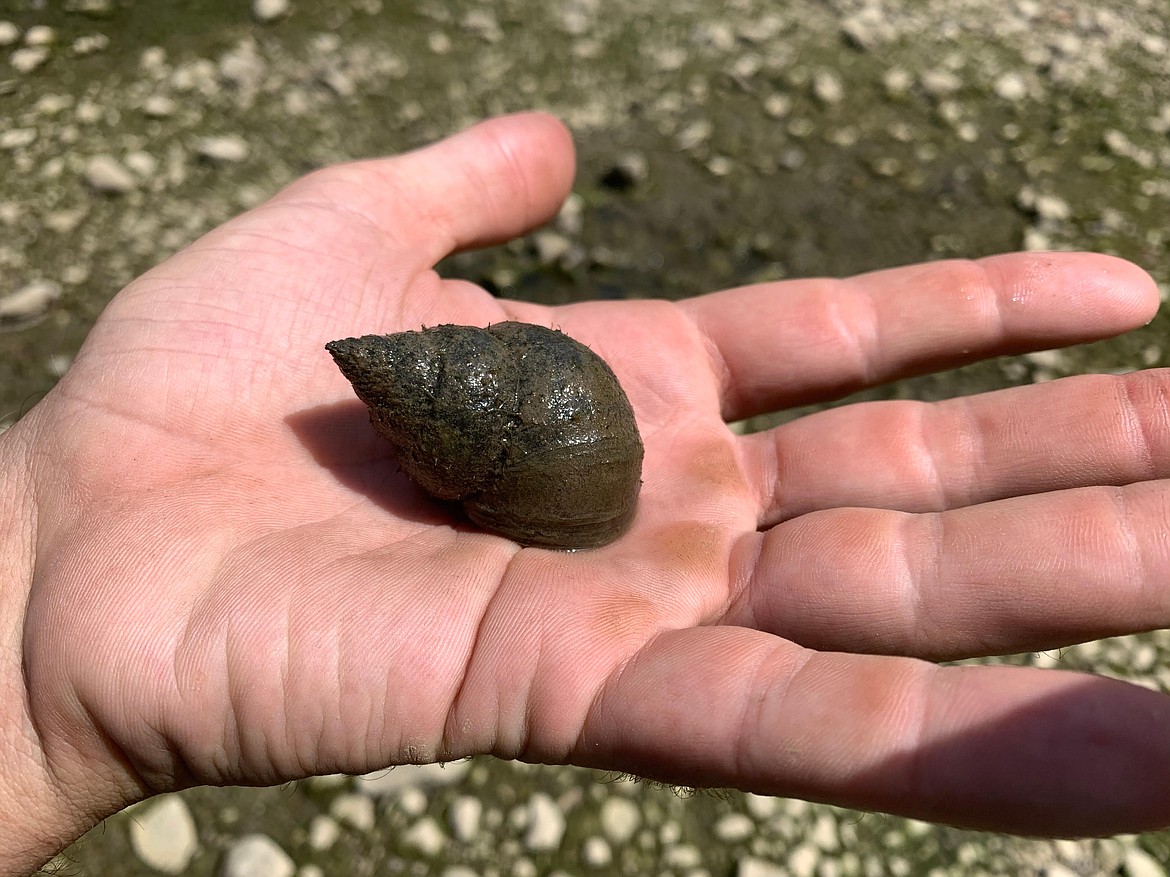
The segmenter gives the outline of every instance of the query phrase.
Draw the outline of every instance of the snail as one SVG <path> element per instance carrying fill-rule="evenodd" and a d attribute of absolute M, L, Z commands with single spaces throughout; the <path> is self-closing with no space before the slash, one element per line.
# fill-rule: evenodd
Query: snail
<path fill-rule="evenodd" d="M 460 502 L 473 523 L 522 544 L 569 549 L 599 547 L 623 535 L 632 520 L 640 487 L 643 447 L 629 400 L 609 365 L 589 348 L 559 331 L 521 322 L 503 322 L 485 328 L 445 325 L 388 335 L 371 335 L 332 341 L 325 346 L 359 398 L 368 406 L 374 430 L 397 447 L 399 465 L 411 479 L 437 499 Z"/>

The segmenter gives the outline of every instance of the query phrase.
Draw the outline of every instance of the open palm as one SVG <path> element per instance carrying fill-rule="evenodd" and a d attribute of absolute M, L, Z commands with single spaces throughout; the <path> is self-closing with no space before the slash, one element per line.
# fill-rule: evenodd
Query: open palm
<path fill-rule="evenodd" d="M 23 656 L 29 722 L 53 774 L 89 786 L 94 818 L 147 794 L 197 783 L 256 783 L 480 754 L 621 769 L 687 784 L 735 786 L 1008 831 L 1083 834 L 1147 828 L 1170 821 L 1170 701 L 1145 689 L 1083 675 L 992 667 L 941 667 L 929 661 L 1042 648 L 1170 623 L 1170 523 L 1168 383 L 1165 373 L 1080 378 L 933 405 L 905 402 L 845 406 L 756 436 L 735 436 L 727 421 L 1006 351 L 1055 346 L 1122 331 L 1150 319 L 1157 293 L 1141 271 L 1108 257 L 1036 255 L 920 266 L 843 281 L 803 281 L 743 288 L 682 302 L 589 303 L 554 309 L 494 299 L 473 285 L 439 278 L 431 268 L 450 251 L 509 238 L 549 218 L 572 180 L 572 145 L 554 120 L 534 115 L 495 120 L 416 154 L 322 170 L 205 238 L 134 283 L 111 303 L 60 386 L 4 439 L 26 459 L 37 522 L 25 620 L 4 653 Z M 448 323 L 486 325 L 506 318 L 556 326 L 606 357 L 630 395 L 647 449 L 639 511 L 628 535 L 601 550 L 571 553 L 525 548 L 478 530 L 404 478 L 322 345 L 333 338 Z"/>

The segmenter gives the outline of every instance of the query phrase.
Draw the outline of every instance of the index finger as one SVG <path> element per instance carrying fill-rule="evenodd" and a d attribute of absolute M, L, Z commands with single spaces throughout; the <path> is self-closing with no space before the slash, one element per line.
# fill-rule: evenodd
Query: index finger
<path fill-rule="evenodd" d="M 715 368 L 721 379 L 724 417 L 729 420 L 838 397 L 897 378 L 949 368 L 995 355 L 1068 345 L 1106 337 L 1138 327 L 1153 318 L 1159 299 L 1157 287 L 1143 269 L 1115 257 L 1084 253 L 1018 253 L 967 261 L 942 261 L 875 272 L 848 279 L 813 279 L 760 284 L 680 302 L 709 342 Z"/>

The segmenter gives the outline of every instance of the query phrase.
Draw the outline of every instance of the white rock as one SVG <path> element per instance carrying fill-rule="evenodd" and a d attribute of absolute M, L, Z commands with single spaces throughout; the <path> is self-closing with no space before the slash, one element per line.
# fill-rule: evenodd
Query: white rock
<path fill-rule="evenodd" d="M 466 866 L 450 866 L 441 871 L 441 877 L 480 877 L 480 873 Z"/>
<path fill-rule="evenodd" d="M 1044 877 L 1080 877 L 1074 871 L 1060 863 L 1056 863 L 1044 866 L 1040 873 Z"/>
<path fill-rule="evenodd" d="M 202 157 L 211 161 L 226 163 L 237 163 L 243 161 L 248 157 L 250 149 L 246 141 L 242 137 L 226 135 L 224 136 L 208 137 L 197 140 L 195 144 L 195 150 Z"/>
<path fill-rule="evenodd" d="M 129 835 L 132 848 L 140 860 L 153 869 L 169 874 L 178 874 L 185 870 L 198 848 L 197 830 L 189 808 L 179 796 L 168 794 L 144 808 L 136 810 L 130 823 Z"/>
<path fill-rule="evenodd" d="M 827 814 L 822 814 L 817 819 L 810 836 L 813 843 L 820 849 L 826 852 L 836 851 L 840 845 L 840 841 L 837 823 L 833 817 Z"/>
<path fill-rule="evenodd" d="M 143 103 L 142 108 L 142 112 L 146 115 L 152 118 L 162 118 L 170 116 L 174 114 L 178 107 L 177 103 L 172 99 L 163 95 L 156 95 L 148 96 Z"/>
<path fill-rule="evenodd" d="M 311 848 L 317 851 L 327 850 L 334 845 L 340 836 L 341 830 L 337 821 L 330 816 L 319 814 L 311 820 L 309 826 L 308 841 Z"/>
<path fill-rule="evenodd" d="M 844 86 L 840 78 L 834 73 L 830 71 L 818 71 L 815 75 L 813 81 L 813 91 L 816 98 L 825 104 L 837 104 L 844 98 Z"/>
<path fill-rule="evenodd" d="M 744 796 L 747 809 L 756 819 L 765 820 L 775 815 L 779 808 L 779 799 L 769 796 L 763 796 L 752 793 L 749 793 Z"/>
<path fill-rule="evenodd" d="M 427 795 L 419 788 L 411 786 L 402 789 L 397 798 L 397 806 L 399 810 L 409 817 L 419 817 L 426 812 L 428 805 Z"/>
<path fill-rule="evenodd" d="M 760 859 L 748 857 L 737 860 L 736 877 L 789 877 L 787 871 L 779 865 Z"/>
<path fill-rule="evenodd" d="M 1026 81 L 1019 73 L 1009 72 L 1002 75 L 995 81 L 993 88 L 996 94 L 1002 99 L 1014 102 L 1021 100 L 1027 96 L 1028 90 Z"/>
<path fill-rule="evenodd" d="M 524 840 L 525 847 L 531 851 L 552 851 L 559 847 L 566 828 L 565 817 L 553 799 L 545 793 L 535 793 L 530 799 L 528 805 L 528 827 Z"/>
<path fill-rule="evenodd" d="M 46 280 L 37 280 L 7 295 L 0 298 L 0 328 L 20 328 L 33 324 L 44 316 L 53 303 L 61 297 L 62 287 L 57 282 Z"/>
<path fill-rule="evenodd" d="M 821 855 L 819 850 L 811 844 L 801 844 L 790 853 L 788 859 L 788 867 L 793 877 L 814 877 Z"/>
<path fill-rule="evenodd" d="M 334 799 L 330 806 L 330 813 L 338 822 L 346 824 L 360 831 L 371 831 L 375 824 L 375 805 L 373 799 L 365 795 L 355 793 L 341 794 Z"/>
<path fill-rule="evenodd" d="M 670 868 L 677 869 L 683 871 L 698 868 L 702 863 L 702 853 L 696 846 L 689 844 L 680 844 L 666 848 L 662 854 L 663 864 Z"/>
<path fill-rule="evenodd" d="M 612 862 L 612 852 L 610 846 L 603 838 L 594 836 L 586 839 L 582 845 L 581 860 L 588 867 L 597 869 L 607 867 Z"/>
<path fill-rule="evenodd" d="M 225 857 L 222 871 L 223 877 L 293 877 L 296 869 L 293 861 L 283 849 L 270 838 L 261 834 L 253 834 L 244 837 L 232 844 Z"/>
<path fill-rule="evenodd" d="M 297 877 L 325 877 L 324 869 L 320 866 L 313 864 L 305 864 L 300 867 L 297 872 Z"/>
<path fill-rule="evenodd" d="M 87 185 L 96 191 L 108 194 L 122 194 L 131 190 L 136 186 L 137 182 L 134 176 L 116 159 L 112 156 L 107 154 L 100 154 L 89 159 L 83 171 L 83 177 Z"/>
<path fill-rule="evenodd" d="M 19 149 L 32 144 L 37 139 L 37 129 L 33 127 L 25 128 L 10 128 L 0 132 L 0 149 L 11 150 Z"/>
<path fill-rule="evenodd" d="M 264 22 L 271 21 L 289 14 L 290 6 L 289 0 L 254 0 L 252 9 L 254 17 L 258 20 Z"/>
<path fill-rule="evenodd" d="M 433 787 L 451 785 L 461 780 L 470 766 L 470 761 L 465 760 L 443 764 L 405 765 L 372 772 L 357 778 L 355 789 L 363 793 L 375 796 L 398 792 L 408 787 Z"/>
<path fill-rule="evenodd" d="M 730 813 L 719 819 L 714 826 L 714 832 L 717 838 L 726 843 L 735 843 L 746 839 L 754 834 L 756 829 L 754 821 L 744 813 Z"/>
<path fill-rule="evenodd" d="M 126 167 L 140 178 L 147 178 L 153 176 L 158 168 L 158 161 L 153 155 L 141 150 L 136 150 L 126 154 L 124 162 Z"/>
<path fill-rule="evenodd" d="M 468 842 L 473 839 L 478 832 L 483 808 L 482 802 L 478 798 L 471 796 L 460 796 L 451 803 L 448 813 L 448 819 L 454 837 L 462 842 Z"/>
<path fill-rule="evenodd" d="M 21 33 L 19 27 L 10 21 L 0 21 L 0 47 L 10 46 L 18 41 Z"/>
<path fill-rule="evenodd" d="M 1130 847 L 1126 852 L 1124 860 L 1124 871 L 1127 877 L 1166 877 L 1166 870 L 1152 855 L 1137 847 Z"/>
<path fill-rule="evenodd" d="M 441 851 L 446 842 L 446 838 L 437 822 L 432 817 L 425 817 L 413 825 L 402 837 L 403 843 L 421 852 L 427 856 L 435 856 Z"/>
<path fill-rule="evenodd" d="M 533 242 L 537 257 L 541 264 L 549 265 L 555 262 L 571 250 L 573 245 L 571 240 L 566 236 L 551 230 L 537 231 L 533 236 Z"/>
<path fill-rule="evenodd" d="M 602 829 L 607 838 L 615 845 L 623 844 L 630 840 L 640 826 L 641 822 L 641 811 L 635 803 L 626 798 L 610 797 L 603 804 L 600 811 L 600 821 Z"/>
<path fill-rule="evenodd" d="M 28 29 L 25 34 L 24 39 L 25 44 L 29 46 L 43 46 L 51 44 L 56 41 L 56 33 L 52 27 L 41 25 L 36 25 Z"/>
<path fill-rule="evenodd" d="M 35 70 L 47 61 L 50 53 L 47 46 L 33 46 L 18 49 L 12 53 L 9 59 L 10 66 L 19 73 L 29 73 Z"/>

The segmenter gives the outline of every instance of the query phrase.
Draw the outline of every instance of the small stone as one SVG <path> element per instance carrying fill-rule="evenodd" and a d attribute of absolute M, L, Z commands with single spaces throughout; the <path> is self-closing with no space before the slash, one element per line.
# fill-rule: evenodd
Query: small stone
<path fill-rule="evenodd" d="M 680 150 L 689 151 L 701 145 L 707 141 L 713 132 L 713 124 L 706 120 L 699 120 L 689 124 L 681 130 L 677 136 L 677 145 Z"/>
<path fill-rule="evenodd" d="M 375 807 L 373 799 L 364 795 L 353 793 L 339 795 L 330 805 L 330 813 L 338 822 L 347 824 L 360 831 L 371 831 L 375 824 Z"/>
<path fill-rule="evenodd" d="M 253 15 L 258 21 L 269 22 L 285 16 L 290 12 L 290 0 L 254 0 L 252 8 Z"/>
<path fill-rule="evenodd" d="M 641 811 L 635 803 L 626 798 L 608 797 L 602 806 L 600 812 L 600 823 L 605 836 L 615 845 L 623 844 L 631 839 L 641 824 Z"/>
<path fill-rule="evenodd" d="M 791 109 L 792 101 L 790 97 L 784 94 L 778 93 L 772 93 L 765 99 L 763 107 L 764 111 L 770 118 L 779 119 L 787 116 Z"/>
<path fill-rule="evenodd" d="M 816 98 L 824 104 L 831 105 L 839 103 L 844 97 L 844 86 L 840 78 L 834 73 L 830 71 L 818 71 L 815 75 L 813 81 L 813 92 Z"/>
<path fill-rule="evenodd" d="M 451 803 L 448 813 L 448 820 L 454 837 L 458 840 L 465 843 L 471 841 L 478 832 L 483 808 L 482 802 L 478 798 L 470 796 L 460 796 Z"/>
<path fill-rule="evenodd" d="M 14 44 L 20 39 L 20 28 L 11 21 L 0 21 L 0 47 L 6 47 Z"/>
<path fill-rule="evenodd" d="M 612 860 L 612 852 L 608 843 L 602 838 L 594 836 L 586 839 L 582 845 L 581 860 L 588 867 L 598 869 L 608 866 Z"/>
<path fill-rule="evenodd" d="M 959 90 L 962 85 L 962 80 L 955 74 L 945 69 L 937 69 L 928 71 L 922 75 L 921 80 L 924 89 L 931 95 L 937 97 L 949 95 Z"/>
<path fill-rule="evenodd" d="M 1130 847 L 1125 854 L 1123 866 L 1126 877 L 1166 877 L 1166 870 L 1154 857 L 1139 847 Z"/>
<path fill-rule="evenodd" d="M 788 859 L 788 867 L 793 877 L 814 877 L 821 856 L 819 850 L 811 844 L 801 844 L 790 853 Z"/>
<path fill-rule="evenodd" d="M 427 39 L 428 47 L 433 54 L 440 55 L 444 55 L 450 52 L 452 45 L 451 39 L 444 32 L 436 31 L 429 34 Z"/>
<path fill-rule="evenodd" d="M 27 127 L 29 128 L 11 128 L 0 132 L 0 149 L 11 150 L 19 149 L 32 144 L 37 139 L 37 128 Z"/>
<path fill-rule="evenodd" d="M 559 847 L 566 828 L 564 815 L 551 797 L 544 793 L 535 793 L 529 800 L 527 811 L 528 829 L 524 838 L 525 847 L 530 851 L 552 851 Z"/>
<path fill-rule="evenodd" d="M 140 178 L 148 178 L 154 175 L 158 168 L 158 161 L 153 155 L 141 150 L 136 150 L 125 155 L 124 165 Z"/>
<path fill-rule="evenodd" d="M 571 250 L 573 245 L 571 240 L 566 236 L 554 231 L 543 230 L 533 234 L 533 243 L 539 262 L 543 265 L 550 265 L 556 262 Z"/>
<path fill-rule="evenodd" d="M 32 46 L 18 49 L 12 53 L 9 59 L 10 66 L 19 73 L 26 74 L 35 70 L 41 66 L 48 60 L 50 52 L 47 46 Z"/>
<path fill-rule="evenodd" d="M 244 161 L 249 155 L 249 146 L 243 138 L 236 136 L 226 135 L 222 136 L 208 137 L 197 140 L 194 146 L 196 152 L 203 158 L 216 163 L 236 163 Z"/>
<path fill-rule="evenodd" d="M 83 35 L 76 38 L 71 44 L 70 49 L 75 56 L 87 56 L 105 50 L 109 45 L 109 38 L 106 34 L 96 33 L 95 34 Z"/>
<path fill-rule="evenodd" d="M 296 869 L 293 861 L 283 849 L 272 839 L 262 834 L 253 834 L 244 837 L 232 844 L 225 856 L 222 871 L 223 877 L 293 877 Z"/>
<path fill-rule="evenodd" d="M 141 861 L 153 869 L 169 874 L 178 874 L 185 870 L 198 848 L 198 837 L 196 827 L 189 809 L 183 800 L 177 795 L 169 794 L 161 797 L 157 802 L 135 811 L 129 830 L 130 842 L 135 853 Z"/>
<path fill-rule="evenodd" d="M 341 831 L 339 823 L 330 816 L 319 814 L 311 820 L 309 826 L 308 841 L 311 848 L 316 851 L 325 851 L 332 847 L 340 836 Z"/>
<path fill-rule="evenodd" d="M 430 817 L 425 817 L 417 822 L 401 837 L 404 844 L 417 850 L 428 856 L 435 856 L 441 851 L 446 842 L 444 834 L 436 821 Z"/>
<path fill-rule="evenodd" d="M 397 807 L 401 812 L 410 817 L 418 817 L 426 812 L 428 804 L 427 795 L 418 787 L 406 787 L 401 790 L 397 798 Z"/>
<path fill-rule="evenodd" d="M 1059 863 L 1055 863 L 1042 867 L 1040 874 L 1044 877 L 1079 877 L 1076 872 L 1065 866 Z"/>
<path fill-rule="evenodd" d="M 715 823 L 714 832 L 717 838 L 726 843 L 735 843 L 745 840 L 753 835 L 756 829 L 754 821 L 744 813 L 731 813 L 721 818 Z"/>
<path fill-rule="evenodd" d="M 788 872 L 780 866 L 767 861 L 751 857 L 745 857 L 738 860 L 736 866 L 736 877 L 789 877 Z"/>
<path fill-rule="evenodd" d="M 297 877 L 325 877 L 324 869 L 320 866 L 315 864 L 305 864 L 300 867 L 297 872 Z"/>
<path fill-rule="evenodd" d="M 883 85 L 888 95 L 892 97 L 902 96 L 908 92 L 913 84 L 913 77 L 911 73 L 903 68 L 892 68 L 883 75 Z"/>
<path fill-rule="evenodd" d="M 28 284 L 20 289 L 0 298 L 0 329 L 16 329 L 25 328 L 38 322 L 45 316 L 52 304 L 60 298 L 62 291 L 60 284 L 47 280 L 39 280 Z"/>
<path fill-rule="evenodd" d="M 463 760 L 444 764 L 405 765 L 377 771 L 358 777 L 356 781 L 356 789 L 364 794 L 376 796 L 398 792 L 409 787 L 433 787 L 450 785 L 459 782 L 470 768 L 470 761 Z"/>
<path fill-rule="evenodd" d="M 779 799 L 769 796 L 764 796 L 751 793 L 744 795 L 745 804 L 750 814 L 759 820 L 767 820 L 776 814 L 780 805 Z"/>
<path fill-rule="evenodd" d="M 1028 95 L 1027 83 L 1019 73 L 1009 72 L 1002 75 L 995 81 L 993 88 L 996 94 L 1002 99 L 1014 102 L 1020 101 Z"/>
<path fill-rule="evenodd" d="M 315 791 L 330 791 L 345 787 L 350 781 L 350 776 L 343 774 L 330 774 L 310 777 L 304 781 L 311 788 Z"/>
<path fill-rule="evenodd" d="M 154 118 L 164 118 L 173 115 L 177 109 L 177 103 L 172 99 L 163 95 L 151 95 L 142 103 L 142 112 L 149 117 Z"/>
<path fill-rule="evenodd" d="M 93 156 L 87 163 L 83 172 L 83 177 L 87 185 L 98 192 L 106 194 L 123 194 L 136 187 L 136 178 L 119 161 L 112 156 L 107 154 Z"/>
<path fill-rule="evenodd" d="M 836 820 L 828 814 L 822 814 L 817 820 L 811 833 L 810 839 L 821 850 L 827 852 L 834 852 L 840 847 L 840 841 L 838 827 Z"/>
<path fill-rule="evenodd" d="M 698 868 L 702 863 L 702 854 L 696 846 L 689 844 L 680 844 L 668 847 L 662 854 L 663 864 L 670 868 L 681 870 L 685 870 Z"/>
<path fill-rule="evenodd" d="M 469 867 L 456 865 L 445 868 L 441 873 L 441 877 L 480 877 L 480 872 L 476 871 Z"/>
<path fill-rule="evenodd" d="M 27 46 L 46 46 L 56 42 L 56 33 L 52 27 L 41 25 L 36 25 L 28 29 L 25 34 L 24 41 Z"/>

